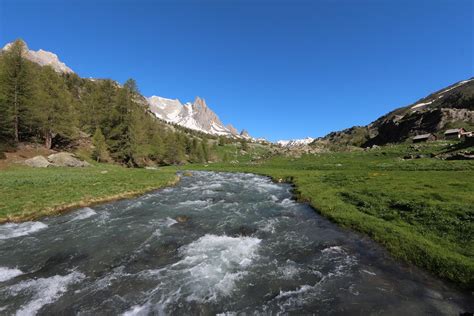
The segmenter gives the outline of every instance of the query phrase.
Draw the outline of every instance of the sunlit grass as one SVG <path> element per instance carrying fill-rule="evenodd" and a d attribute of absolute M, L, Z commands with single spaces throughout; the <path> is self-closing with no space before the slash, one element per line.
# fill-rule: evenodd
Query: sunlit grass
<path fill-rule="evenodd" d="M 431 158 L 403 160 L 402 157 L 414 150 L 408 145 L 400 145 L 380 148 L 364 152 L 346 152 L 304 156 L 298 159 L 277 157 L 258 165 L 250 164 L 215 164 L 207 166 L 194 166 L 193 168 L 209 170 L 250 172 L 268 175 L 276 179 L 288 180 L 295 184 L 298 197 L 302 200 L 308 201 L 318 212 L 340 225 L 365 233 L 385 246 L 394 256 L 413 263 L 434 273 L 468 288 L 474 289 L 474 161 L 447 161 Z M 416 149 L 417 154 L 441 152 L 447 145 L 442 142 L 424 145 Z"/>
<path fill-rule="evenodd" d="M 129 197 L 173 183 L 176 177 L 173 169 L 161 170 L 129 169 L 118 166 L 102 164 L 97 164 L 92 167 L 86 168 L 39 168 L 17 167 L 0 171 L 0 222 L 11 220 L 16 221 L 37 218 L 44 215 L 57 213 L 67 209 L 120 198 Z"/>

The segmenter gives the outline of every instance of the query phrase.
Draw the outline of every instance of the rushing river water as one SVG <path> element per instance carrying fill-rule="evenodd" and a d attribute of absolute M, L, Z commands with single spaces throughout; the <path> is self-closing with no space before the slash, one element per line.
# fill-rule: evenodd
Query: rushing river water
<path fill-rule="evenodd" d="M 194 172 L 192 177 L 186 177 L 175 187 L 153 192 L 136 199 L 105 204 L 34 222 L 0 225 L 0 314 L 28 315 L 33 314 L 113 314 L 140 315 L 155 314 L 200 315 L 271 314 L 290 312 L 297 314 L 330 314 L 457 315 L 461 312 L 473 311 L 472 296 L 459 292 L 415 268 L 395 261 L 371 241 L 355 233 L 339 228 L 317 214 L 309 206 L 292 201 L 290 185 L 272 183 L 268 178 L 247 174 Z"/>

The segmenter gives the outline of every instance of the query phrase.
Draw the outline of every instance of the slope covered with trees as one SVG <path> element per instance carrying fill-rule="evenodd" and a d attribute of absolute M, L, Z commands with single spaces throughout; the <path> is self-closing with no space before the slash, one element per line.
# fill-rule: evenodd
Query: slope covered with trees
<path fill-rule="evenodd" d="M 142 166 L 152 164 L 181 164 L 187 162 L 204 162 L 210 159 L 211 149 L 205 135 L 195 135 L 168 125 L 154 117 L 149 111 L 134 80 L 130 79 L 122 86 L 112 80 L 83 79 L 73 73 L 59 73 L 49 66 L 41 66 L 26 59 L 26 44 L 18 39 L 8 50 L 3 51 L 0 56 L 0 148 L 13 148 L 21 142 L 43 143 L 46 148 L 73 148 L 80 139 L 92 139 L 93 147 L 92 158 L 101 161 L 113 161 L 129 166 Z"/>

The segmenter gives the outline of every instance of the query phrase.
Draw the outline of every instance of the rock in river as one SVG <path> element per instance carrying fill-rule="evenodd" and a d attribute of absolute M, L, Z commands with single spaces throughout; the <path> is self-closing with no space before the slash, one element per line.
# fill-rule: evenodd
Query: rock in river
<path fill-rule="evenodd" d="M 176 217 L 176 221 L 179 223 L 184 223 L 189 221 L 189 217 L 185 215 L 180 215 Z"/>

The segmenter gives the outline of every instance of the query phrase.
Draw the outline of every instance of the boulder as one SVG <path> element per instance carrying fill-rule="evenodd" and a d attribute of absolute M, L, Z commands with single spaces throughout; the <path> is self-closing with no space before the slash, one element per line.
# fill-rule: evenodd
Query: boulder
<path fill-rule="evenodd" d="M 78 159 L 74 154 L 65 152 L 61 152 L 59 153 L 53 154 L 48 156 L 48 160 L 51 164 L 52 166 L 63 167 L 87 167 L 91 165 L 88 162 Z"/>
<path fill-rule="evenodd" d="M 184 223 L 189 221 L 189 217 L 185 215 L 180 215 L 176 217 L 176 221 L 179 223 Z"/>
<path fill-rule="evenodd" d="M 35 156 L 35 157 L 25 160 L 24 164 L 25 163 L 28 166 L 36 168 L 45 168 L 51 165 L 51 164 L 45 157 L 41 156 Z"/>

